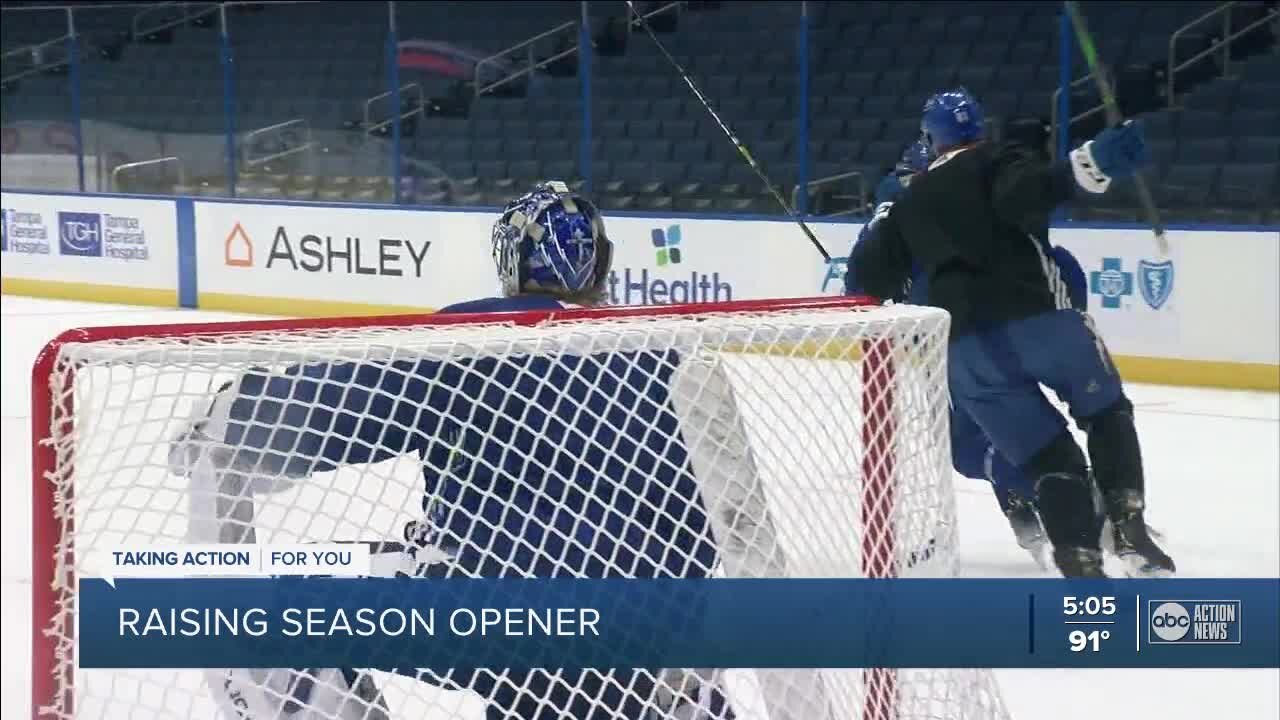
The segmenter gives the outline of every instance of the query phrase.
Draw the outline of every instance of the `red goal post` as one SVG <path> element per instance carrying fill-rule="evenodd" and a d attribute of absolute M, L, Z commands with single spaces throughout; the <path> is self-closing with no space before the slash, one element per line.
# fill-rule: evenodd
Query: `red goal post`
<path fill-rule="evenodd" d="M 32 369 L 33 492 L 32 701 L 36 717 L 76 717 L 77 687 L 74 626 L 77 561 L 76 473 L 77 377 L 87 367 L 138 363 L 152 343 L 190 347 L 216 355 L 219 343 L 247 337 L 261 343 L 304 343 L 314 337 L 359 338 L 360 334 L 400 330 L 448 339 L 451 332 L 478 327 L 543 329 L 572 326 L 585 332 L 661 328 L 667 323 L 696 321 L 691 327 L 727 322 L 763 323 L 781 331 L 745 337 L 746 341 L 719 340 L 714 352 L 839 364 L 857 374 L 842 374 L 831 392 L 856 391 L 857 433 L 846 436 L 857 458 L 858 526 L 831 530 L 854 535 L 857 557 L 848 559 L 865 577 L 899 577 L 927 565 L 935 575 L 954 573 L 955 514 L 949 476 L 949 440 L 945 431 L 945 345 L 950 322 L 943 311 L 881 306 L 869 299 L 826 297 L 619 308 L 591 308 L 486 314 L 412 315 L 86 328 L 66 331 L 45 346 Z M 890 720 L 931 717 L 937 702 L 954 702 L 956 691 L 973 694 L 972 707 L 953 716 L 980 719 L 1005 717 L 993 680 L 986 672 L 936 671 L 958 676 L 945 681 L 947 698 L 915 697 L 937 682 L 933 677 L 914 681 L 908 671 L 866 670 L 855 700 L 865 720 Z M 837 318 L 850 332 L 805 334 L 811 318 Z M 124 392 L 137 394 L 136 403 L 148 401 L 131 379 Z M 803 412 L 806 401 L 783 398 L 777 401 L 795 403 L 794 412 Z M 915 483 L 929 483 L 927 498 L 920 498 Z M 236 371 L 202 365 L 190 372 Z M 807 378 L 799 391 L 807 392 L 821 380 Z M 780 385 L 792 382 L 782 369 L 775 378 Z"/>

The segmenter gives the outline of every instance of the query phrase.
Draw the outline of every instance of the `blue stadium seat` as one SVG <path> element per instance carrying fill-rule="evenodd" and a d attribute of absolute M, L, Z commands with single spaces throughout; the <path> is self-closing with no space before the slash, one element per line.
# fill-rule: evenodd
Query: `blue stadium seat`
<path fill-rule="evenodd" d="M 698 182 L 705 184 L 713 184 L 721 182 L 725 176 L 725 166 L 720 163 L 701 163 L 703 164 L 691 165 L 686 177 L 689 181 Z"/>
<path fill-rule="evenodd" d="M 637 119 L 649 117 L 650 115 L 652 100 L 648 97 L 638 97 L 622 100 L 617 102 L 616 108 L 614 116 L 620 119 Z"/>
<path fill-rule="evenodd" d="M 863 100 L 861 109 L 864 116 L 882 119 L 895 115 L 897 110 L 899 100 L 898 96 L 895 94 L 868 97 Z"/>
<path fill-rule="evenodd" d="M 506 171 L 507 177 L 516 178 L 522 185 L 529 184 L 540 179 L 544 179 L 542 169 L 538 160 L 527 160 L 509 163 Z M 483 169 L 478 166 L 477 170 L 483 176 L 485 176 Z"/>
<path fill-rule="evenodd" d="M 1277 99 L 1280 95 L 1280 76 L 1274 76 L 1269 80 L 1254 80 L 1243 86 L 1237 99 L 1237 108 L 1249 110 L 1274 110 L 1277 106 Z"/>
<path fill-rule="evenodd" d="M 1223 118 L 1222 114 L 1206 111 L 1189 109 L 1183 111 L 1178 121 L 1179 137 L 1185 138 L 1206 137 L 1216 136 L 1221 133 Z"/>
<path fill-rule="evenodd" d="M 1236 138 L 1233 159 L 1239 162 L 1280 162 L 1280 135 L 1273 135 L 1268 137 L 1253 137 L 1249 136 Z"/>
<path fill-rule="evenodd" d="M 1049 45 L 1041 41 L 1019 41 L 1010 48 L 1007 58 L 1008 66 L 1029 67 L 1039 66 L 1045 61 L 1049 50 Z"/>
<path fill-rule="evenodd" d="M 894 164 L 900 156 L 902 151 L 907 144 L 912 141 L 912 137 L 901 140 L 895 140 L 889 139 L 873 141 L 866 144 L 863 154 L 863 161 L 887 166 Z"/>
<path fill-rule="evenodd" d="M 655 119 L 646 119 L 635 119 L 627 124 L 627 136 L 635 140 L 653 140 L 658 137 L 658 129 L 663 126 Z"/>
<path fill-rule="evenodd" d="M 917 76 L 916 87 L 922 92 L 921 104 L 923 104 L 923 97 L 938 91 L 954 87 L 956 83 L 956 68 L 948 65 L 936 65 L 921 69 Z"/>
<path fill-rule="evenodd" d="M 844 136 L 845 130 L 846 117 L 854 116 L 854 112 L 842 112 L 838 110 L 832 110 L 828 104 L 828 113 L 822 116 L 811 119 L 810 132 L 812 137 L 828 140 L 835 140 Z"/>
<path fill-rule="evenodd" d="M 1180 144 L 1175 161 L 1180 164 L 1219 164 L 1224 162 L 1229 158 L 1230 144 L 1230 139 L 1223 137 L 1186 140 Z"/>
<path fill-rule="evenodd" d="M 602 159 L 613 161 L 623 161 L 630 160 L 636 157 L 638 145 L 636 141 L 623 138 L 606 138 L 603 143 L 600 154 L 596 156 Z"/>
<path fill-rule="evenodd" d="M 898 95 L 915 87 L 917 71 L 914 67 L 910 69 L 899 69 L 889 70 L 881 73 L 878 84 L 878 91 L 881 95 L 888 94 Z"/>
<path fill-rule="evenodd" d="M 1275 206 L 1277 185 L 1280 181 L 1275 163 L 1233 163 L 1225 165 L 1222 169 L 1215 202 L 1229 207 L 1252 208 L 1268 205 Z"/>
<path fill-rule="evenodd" d="M 652 105 L 652 116 L 665 122 L 671 120 L 676 120 L 681 119 L 684 115 L 684 100 L 681 98 L 669 97 L 655 100 Z"/>
<path fill-rule="evenodd" d="M 1262 136 L 1275 133 L 1277 128 L 1280 128 L 1280 111 L 1270 110 L 1237 110 L 1230 118 L 1228 122 L 1231 134 L 1235 136 Z"/>
<path fill-rule="evenodd" d="M 911 42 L 899 47 L 894 57 L 895 63 L 898 67 L 909 68 L 919 68 L 928 65 L 934 49 L 928 44 L 917 42 Z"/>
<path fill-rule="evenodd" d="M 829 95 L 838 93 L 849 74 L 838 72 L 823 72 L 813 76 L 810 83 L 810 89 L 813 94 L 818 95 Z"/>
<path fill-rule="evenodd" d="M 676 141 L 680 141 L 693 139 L 697 132 L 697 123 L 693 120 L 669 120 L 664 118 L 662 121 L 662 133 L 663 137 Z"/>
<path fill-rule="evenodd" d="M 647 158 L 654 161 L 665 161 L 672 158 L 673 140 L 662 138 L 651 139 L 644 141 L 644 153 Z M 674 158 L 678 160 L 681 158 Z"/>
<path fill-rule="evenodd" d="M 488 160 L 475 163 L 476 175 L 485 179 L 504 177 L 508 177 L 508 163 L 500 160 Z"/>
<path fill-rule="evenodd" d="M 673 160 L 678 160 L 694 164 L 700 163 L 707 159 L 709 152 L 709 141 L 701 139 L 683 139 L 674 142 L 671 156 Z"/>
<path fill-rule="evenodd" d="M 934 66 L 945 67 L 958 67 L 967 61 L 970 50 L 968 43 L 956 43 L 952 42 L 934 48 L 931 61 Z"/>
<path fill-rule="evenodd" d="M 868 142 L 879 139 L 881 137 L 884 120 L 878 117 L 869 117 L 865 115 L 846 119 L 846 137 L 864 142 Z"/>
<path fill-rule="evenodd" d="M 741 96 L 755 100 L 768 96 L 773 79 L 772 75 L 756 74 L 743 75 L 739 83 L 738 90 Z"/>
<path fill-rule="evenodd" d="M 839 161 L 854 162 L 861 158 L 863 142 L 856 139 L 843 139 L 827 143 L 826 150 L 823 157 L 832 161 Z"/>
<path fill-rule="evenodd" d="M 1145 114 L 1140 119 L 1146 136 L 1150 139 L 1168 139 L 1175 136 L 1177 114 L 1162 110 L 1157 112 Z"/>
<path fill-rule="evenodd" d="M 642 161 L 628 161 L 615 164 L 611 178 L 629 183 L 639 183 L 653 178 L 652 171 L 648 162 Z"/>
<path fill-rule="evenodd" d="M 1214 184 L 1219 171 L 1218 164 L 1206 164 L 1184 165 L 1176 164 L 1169 167 L 1162 178 L 1160 184 L 1159 202 L 1163 206 L 1185 208 L 1200 208 L 1207 204 L 1213 193 Z"/>
<path fill-rule="evenodd" d="M 761 118 L 778 118 L 788 115 L 794 116 L 798 111 L 793 100 L 787 98 L 763 96 L 758 96 L 754 105 L 754 115 Z"/>
<path fill-rule="evenodd" d="M 860 66 L 865 69 L 881 71 L 893 67 L 893 61 L 894 47 L 886 46 L 873 46 L 865 48 L 857 62 L 851 64 L 850 68 Z"/>
<path fill-rule="evenodd" d="M 554 160 L 543 164 L 542 170 L 544 177 L 542 178 L 547 180 L 554 179 L 567 180 L 578 177 L 578 163 L 574 160 Z M 512 164 L 514 174 L 515 163 Z"/>
<path fill-rule="evenodd" d="M 863 96 L 870 94 L 878 84 L 879 78 L 879 72 L 862 70 L 864 71 L 853 71 L 846 74 L 842 86 L 843 92 L 834 94 Z"/>
<path fill-rule="evenodd" d="M 955 83 L 966 88 L 979 96 L 980 100 L 982 95 L 995 84 L 996 67 L 984 65 L 975 65 L 959 68 L 955 74 Z"/>
<path fill-rule="evenodd" d="M 977 66 L 999 66 L 1004 63 L 1009 53 L 1009 39 L 1015 35 L 1011 32 L 986 42 L 980 42 L 970 49 L 968 61 Z"/>
<path fill-rule="evenodd" d="M 688 171 L 689 163 L 677 160 L 672 161 L 661 161 L 653 163 L 650 170 L 652 179 L 656 180 L 660 180 L 669 186 L 684 181 Z"/>
<path fill-rule="evenodd" d="M 783 140 L 764 140 L 755 144 L 753 151 L 758 160 L 770 163 L 780 161 L 785 157 L 787 150 L 787 142 Z"/>
<path fill-rule="evenodd" d="M 1163 168 L 1172 162 L 1177 152 L 1178 147 L 1178 143 L 1176 139 L 1150 139 L 1147 144 L 1149 153 L 1150 163 L 1156 168 Z"/>
<path fill-rule="evenodd" d="M 1223 114 L 1230 113 L 1235 103 L 1240 84 L 1239 80 L 1234 78 L 1221 78 L 1197 89 L 1185 98 L 1184 104 L 1188 107 Z"/>

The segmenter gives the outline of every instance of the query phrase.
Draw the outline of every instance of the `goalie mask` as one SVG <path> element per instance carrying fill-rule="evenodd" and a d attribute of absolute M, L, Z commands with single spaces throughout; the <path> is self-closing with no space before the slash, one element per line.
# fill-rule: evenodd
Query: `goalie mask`
<path fill-rule="evenodd" d="M 562 181 L 537 184 L 529 193 L 508 203 L 492 230 L 492 250 L 504 296 L 512 296 L 527 292 L 544 292 L 566 298 L 597 299 L 603 292 L 612 260 L 612 243 L 608 240 L 601 215 L 593 203 L 570 191 Z"/>

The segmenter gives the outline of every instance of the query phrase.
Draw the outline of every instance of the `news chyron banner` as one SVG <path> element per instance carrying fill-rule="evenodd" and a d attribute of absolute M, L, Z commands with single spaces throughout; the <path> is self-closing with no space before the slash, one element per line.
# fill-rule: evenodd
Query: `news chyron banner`
<path fill-rule="evenodd" d="M 110 550 L 108 577 L 80 579 L 79 665 L 84 668 L 308 667 L 534 668 L 697 667 L 734 668 L 981 667 L 1044 668 L 1280 668 L 1280 579 L 1197 580 L 773 579 L 493 579 L 414 577 L 410 569 L 384 565 L 362 544 L 327 545 L 196 545 Z"/>

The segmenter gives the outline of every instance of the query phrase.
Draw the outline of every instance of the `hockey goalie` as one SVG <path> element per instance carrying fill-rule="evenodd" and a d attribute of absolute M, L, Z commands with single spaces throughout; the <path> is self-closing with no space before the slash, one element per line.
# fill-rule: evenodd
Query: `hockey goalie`
<path fill-rule="evenodd" d="M 406 526 L 385 571 L 419 577 L 678 577 L 771 575 L 777 558 L 756 468 L 725 370 L 714 357 L 680 357 L 670 350 L 470 359 L 327 362 L 243 373 L 209 399 L 173 443 L 170 465 L 190 483 L 192 542 L 255 542 L 254 503 L 320 473 L 411 453 L 421 459 L 423 482 L 421 519 Z M 492 228 L 492 247 L 503 296 L 452 305 L 444 313 L 549 310 L 600 303 L 611 265 L 612 246 L 597 208 L 561 183 L 546 183 L 508 204 Z M 478 693 L 490 718 L 636 718 L 726 719 L 734 717 L 714 671 L 512 672 L 493 670 L 446 677 L 410 671 L 416 681 Z M 337 669 L 207 671 L 209 689 L 229 719 L 392 718 L 371 673 Z M 817 696 L 789 678 L 790 716 L 819 718 L 802 699 Z"/>

